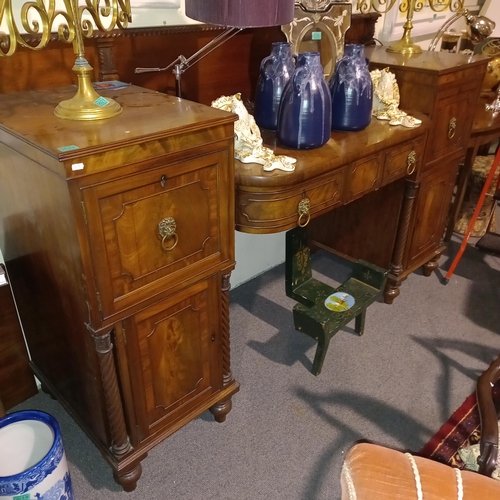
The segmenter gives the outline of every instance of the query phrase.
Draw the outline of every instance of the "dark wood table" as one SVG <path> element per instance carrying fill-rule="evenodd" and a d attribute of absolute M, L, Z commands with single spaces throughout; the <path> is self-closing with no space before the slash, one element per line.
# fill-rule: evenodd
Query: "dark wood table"
<path fill-rule="evenodd" d="M 492 93 L 488 95 L 482 95 L 477 102 L 473 123 L 467 146 L 466 156 L 464 162 L 460 168 L 458 173 L 456 194 L 452 203 L 449 221 L 447 227 L 445 237 L 445 241 L 449 241 L 452 236 L 472 171 L 475 159 L 481 147 L 492 142 L 500 137 L 500 113 L 495 113 L 486 110 L 486 105 L 492 103 L 496 96 Z"/>

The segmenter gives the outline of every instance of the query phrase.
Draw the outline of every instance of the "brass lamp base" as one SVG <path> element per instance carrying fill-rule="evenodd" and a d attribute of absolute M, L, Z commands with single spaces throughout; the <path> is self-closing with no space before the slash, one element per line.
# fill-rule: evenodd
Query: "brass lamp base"
<path fill-rule="evenodd" d="M 404 38 L 386 48 L 386 52 L 399 53 L 409 55 L 419 54 L 422 53 L 422 48 L 413 42 L 409 39 Z"/>
<path fill-rule="evenodd" d="M 92 85 L 90 75 L 92 68 L 84 57 L 78 57 L 73 68 L 78 77 L 78 88 L 77 92 L 73 98 L 60 102 L 53 112 L 59 118 L 71 120 L 95 120 L 111 118 L 121 113 L 122 109 L 120 105 L 112 99 L 100 96 L 94 89 Z"/>

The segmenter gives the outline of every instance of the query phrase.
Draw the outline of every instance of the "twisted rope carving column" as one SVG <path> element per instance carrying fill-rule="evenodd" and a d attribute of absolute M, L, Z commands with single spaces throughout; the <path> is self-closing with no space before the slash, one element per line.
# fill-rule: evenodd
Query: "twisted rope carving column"
<path fill-rule="evenodd" d="M 234 382 L 230 366 L 230 335 L 229 312 L 230 273 L 222 276 L 221 291 L 221 309 L 220 340 L 222 356 L 223 389 L 227 387 Z M 210 408 L 210 410 L 217 422 L 224 422 L 228 413 L 232 407 L 231 397 L 226 400 L 221 401 Z"/>
<path fill-rule="evenodd" d="M 94 331 L 88 326 L 94 340 L 99 362 L 104 393 L 105 404 L 108 417 L 108 422 L 111 435 L 111 451 L 118 460 L 132 450 L 126 427 L 123 408 L 118 383 L 113 353 L 113 344 L 111 341 L 111 330 L 103 334 Z M 134 463 L 121 471 L 114 470 L 114 479 L 122 486 L 124 490 L 129 492 L 134 490 L 142 472 L 142 467 L 140 463 Z"/>
<path fill-rule="evenodd" d="M 401 284 L 400 276 L 404 269 L 403 264 L 404 253 L 405 249 L 414 202 L 420 185 L 420 181 L 406 179 L 404 197 L 393 254 L 386 286 L 384 292 L 384 299 L 387 304 L 392 304 L 394 299 L 400 294 L 399 288 Z"/>

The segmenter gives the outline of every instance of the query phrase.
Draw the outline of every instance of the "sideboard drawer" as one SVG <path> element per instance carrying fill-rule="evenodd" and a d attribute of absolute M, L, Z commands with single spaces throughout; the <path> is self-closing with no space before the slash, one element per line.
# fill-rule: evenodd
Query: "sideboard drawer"
<path fill-rule="evenodd" d="M 94 215 L 88 221 L 92 259 L 103 315 L 106 317 L 139 301 L 183 282 L 189 277 L 217 267 L 220 263 L 229 258 L 229 236 L 220 224 L 229 209 L 228 194 L 220 189 L 221 180 L 226 175 L 228 160 L 227 153 L 213 153 L 102 183 L 82 190 L 87 212 Z M 170 227 L 171 235 L 164 232 L 164 226 Z"/>
<path fill-rule="evenodd" d="M 348 170 L 347 181 L 344 198 L 344 203 L 350 202 L 377 188 L 380 184 L 381 173 L 383 160 L 383 153 L 379 153 L 355 162 L 349 165 Z"/>
<path fill-rule="evenodd" d="M 308 204 L 308 215 L 302 216 L 300 224 L 307 223 L 309 216 L 314 217 L 336 206 L 341 204 L 343 186 L 345 174 L 345 168 L 341 168 L 330 174 L 322 176 L 305 183 L 299 187 L 274 191 L 261 191 L 257 193 L 241 189 L 238 193 L 238 203 L 236 215 L 236 228 L 245 232 L 272 233 L 283 231 L 296 227 L 299 222 L 299 205 Z"/>
<path fill-rule="evenodd" d="M 424 152 L 424 141 L 422 137 L 420 137 L 413 141 L 407 142 L 398 147 L 392 148 L 386 153 L 382 177 L 382 186 L 397 179 L 407 175 L 411 175 L 418 170 L 419 165 L 421 164 Z"/>

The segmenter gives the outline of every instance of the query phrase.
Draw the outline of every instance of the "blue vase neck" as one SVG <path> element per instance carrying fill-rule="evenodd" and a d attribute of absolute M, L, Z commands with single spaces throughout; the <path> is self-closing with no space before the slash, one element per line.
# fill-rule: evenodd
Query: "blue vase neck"
<path fill-rule="evenodd" d="M 319 52 L 303 52 L 298 54 L 297 62 L 297 66 L 307 65 L 312 66 L 321 65 L 320 54 Z"/>
<path fill-rule="evenodd" d="M 271 54 L 276 56 L 283 57 L 292 57 L 291 49 L 291 45 L 287 42 L 273 42 L 272 45 Z"/>
<path fill-rule="evenodd" d="M 360 44 L 346 44 L 344 48 L 344 57 L 347 58 L 359 58 L 363 59 L 363 62 L 365 60 L 364 51 L 364 46 Z"/>

